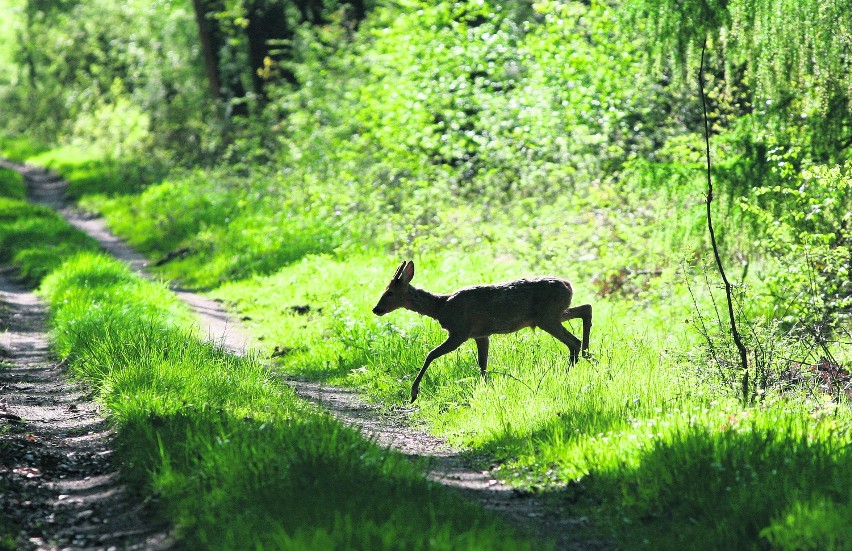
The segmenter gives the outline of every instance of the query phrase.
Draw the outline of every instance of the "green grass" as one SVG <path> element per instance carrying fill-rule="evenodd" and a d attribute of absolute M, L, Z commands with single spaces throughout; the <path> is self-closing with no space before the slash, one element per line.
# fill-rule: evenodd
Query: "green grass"
<path fill-rule="evenodd" d="M 68 360 L 71 373 L 85 381 L 104 405 L 116 430 L 116 444 L 122 473 L 141 500 L 156 494 L 158 514 L 173 523 L 183 546 L 208 549 L 263 548 L 282 549 L 537 549 L 543 542 L 526 540 L 475 504 L 425 478 L 426 466 L 379 446 L 301 400 L 255 357 L 235 357 L 191 330 L 192 317 L 163 284 L 142 280 L 121 263 L 90 251 L 92 244 L 70 229 L 56 214 L 18 200 L 4 198 L 0 240 L 11 253 L 1 261 L 15 263 L 48 301 L 55 354 Z"/>
<path fill-rule="evenodd" d="M 274 272 L 279 266 L 293 262 L 307 255 L 334 251 L 340 241 L 340 228 L 336 222 L 329 222 L 328 205 L 323 205 L 311 191 L 294 189 L 287 194 L 285 210 L 277 203 L 281 198 L 264 176 L 255 176 L 254 181 L 246 182 L 246 178 L 221 171 L 207 172 L 201 170 L 182 173 L 151 186 L 137 196 L 110 198 L 100 195 L 89 196 L 85 203 L 105 215 L 116 233 L 125 237 L 129 243 L 155 260 L 168 259 L 159 271 L 166 276 L 179 278 L 187 285 L 202 288 L 213 288 L 225 281 L 241 278 L 248 274 Z M 187 185 L 196 189 L 190 198 L 186 193 Z"/>
<path fill-rule="evenodd" d="M 51 306 L 57 355 L 69 358 L 72 371 L 93 386 L 117 428 L 117 445 L 128 477 L 147 493 L 160 494 L 163 515 L 173 520 L 187 545 L 206 549 L 259 548 L 309 549 L 314 547 L 389 549 L 515 549 L 529 546 L 476 507 L 423 478 L 423 467 L 412 463 L 399 454 L 381 448 L 296 398 L 291 388 L 273 376 L 256 358 L 233 356 L 187 332 L 185 311 L 162 285 L 139 280 L 118 263 L 99 256 L 83 255 L 68 262 L 45 279 L 41 289 Z"/>
<path fill-rule="evenodd" d="M 363 226 L 342 235 L 324 212 L 334 206 L 313 191 L 289 189 L 275 200 L 261 196 L 272 182 L 264 175 L 244 186 L 232 173 L 187 173 L 126 197 L 89 196 L 88 203 L 104 210 L 119 230 L 155 257 L 186 247 L 189 255 L 166 263 L 161 272 L 200 286 L 223 285 L 213 293 L 239 310 L 267 352 L 282 354 L 278 368 L 315 379 L 356 387 L 380 404 L 406 405 L 411 381 L 427 352 L 444 338 L 444 332 L 432 321 L 402 310 L 380 320 L 369 312 L 402 255 L 417 260 L 416 285 L 443 293 L 464 285 L 500 281 L 526 275 L 533 269 L 575 279 L 575 301 L 594 303 L 593 362 L 582 361 L 569 371 L 564 347 L 545 334 L 528 331 L 493 338 L 488 382 L 480 381 L 472 343 L 436 362 L 427 373 L 413 419 L 470 451 L 471 457 L 509 482 L 592 518 L 625 548 L 678 548 L 688 544 L 710 549 L 773 546 L 784 549 L 847 547 L 841 527 L 849 521 L 851 475 L 844 450 L 850 440 L 850 413 L 845 403 L 817 395 L 769 393 L 757 407 L 743 409 L 726 390 L 713 383 L 696 335 L 685 321 L 695 315 L 692 301 L 675 266 L 699 253 L 677 246 L 700 231 L 699 208 L 677 217 L 689 194 L 636 192 L 630 200 L 661 214 L 662 222 L 648 227 L 613 204 L 615 189 L 603 186 L 576 202 L 591 213 L 577 213 L 578 225 L 559 225 L 562 204 L 531 211 L 519 206 L 503 214 L 519 220 L 513 227 L 497 213 L 492 220 L 462 204 L 442 215 L 447 224 L 434 232 L 418 229 L 393 258 L 379 252 L 389 241 L 359 238 L 377 231 Z M 226 453 L 265 465 L 267 454 L 248 445 L 258 436 L 237 436 L 241 417 L 269 430 L 263 393 L 249 394 L 238 414 L 226 414 L 217 391 L 195 388 L 199 383 L 154 367 L 156 375 L 128 372 L 103 388 L 131 386 L 138 402 L 164 408 L 127 417 L 133 441 L 145 442 L 150 458 L 128 460 L 158 474 L 153 484 L 182 504 L 169 511 L 201 545 L 244 536 L 222 532 L 222 517 L 184 518 L 180 512 L 221 505 L 241 511 L 245 504 L 228 501 L 260 483 L 229 479 L 227 461 L 210 452 L 192 454 L 218 440 L 235 443 Z M 292 524 L 272 522 L 260 541 L 326 543 L 326 538 L 356 546 L 365 533 L 350 531 L 350 525 L 368 526 L 372 544 L 396 529 L 346 510 L 316 531 L 299 532 L 298 523 L 319 521 L 276 506 L 278 514 L 302 519 Z M 208 443 L 160 451 L 163 438 L 192 442 L 197 433 Z M 627 257 L 630 265 L 658 267 L 651 278 L 622 272 Z M 289 428 L 269 437 L 278 446 L 289 446 Z M 197 426 L 192 408 L 219 416 Z M 711 311 L 707 289 L 695 291 L 704 311 Z M 270 208 L 284 197 L 288 207 L 278 219 Z M 187 480 L 188 472 L 211 468 L 209 476 Z M 230 488 L 220 497 L 208 497 L 204 488 Z M 571 258 L 590 257 L 585 263 L 565 263 L 569 243 Z M 157 340 L 141 335 L 124 337 L 121 342 Z M 286 485 L 287 475 L 258 474 Z M 593 205 L 602 201 L 611 211 L 594 210 Z M 175 398 L 198 392 L 204 399 Z M 314 240 L 317 235 L 331 235 L 326 243 Z"/>
<path fill-rule="evenodd" d="M 2 168 L 0 168 L 0 206 L 5 201 L 12 199 L 20 200 L 24 198 L 25 190 L 23 178 L 16 172 Z M 12 520 L 0 515 L 0 549 L 8 549 L 10 550 L 15 548 L 15 542 L 18 532 L 18 528 Z M 5 455 L 3 448 L 4 444 L 0 441 L 0 455 Z M 0 481 L 0 493 L 4 493 L 4 484 Z M 6 369 L 6 364 L 0 361 L 0 369 Z M 0 304 L 0 313 L 6 314 L 2 310 L 3 306 Z M 0 431 L 5 431 L 5 429 L 0 429 Z M 7 202 L 6 207 L 10 206 Z"/>
<path fill-rule="evenodd" d="M 755 406 L 744 408 L 736 399 L 736 383 L 721 384 L 710 352 L 687 321 L 697 313 L 680 268 L 711 260 L 706 236 L 703 143 L 695 129 L 697 100 L 643 72 L 605 4 L 539 2 L 533 9 L 540 20 L 516 34 L 515 21 L 490 12 L 479 22 L 473 3 L 439 4 L 365 23 L 368 39 L 314 55 L 298 68 L 301 87 L 273 98 L 273 110 L 287 111 L 270 135 L 264 120 L 229 151 L 230 159 L 267 159 L 268 166 L 224 165 L 208 170 L 173 171 L 167 178 L 125 178 L 115 165 L 65 150 L 44 153 L 36 161 L 54 166 L 71 178 L 72 193 L 85 207 L 104 213 L 114 229 L 155 260 L 165 260 L 158 272 L 227 300 L 245 317 L 267 353 L 281 355 L 277 369 L 355 388 L 387 408 L 406 405 L 412 380 L 427 352 L 445 337 L 437 323 L 403 311 L 378 320 L 369 312 L 399 260 L 413 257 L 419 266 L 415 284 L 439 292 L 539 273 L 553 273 L 575 281 L 576 301 L 594 303 L 593 361 L 567 369 L 565 348 L 539 331 L 493 338 L 490 380 L 481 382 L 470 342 L 431 366 L 412 414 L 414 421 L 470 450 L 471 458 L 524 490 L 538 493 L 571 516 L 587 516 L 625 549 L 832 549 L 848 549 L 852 482 L 848 453 L 852 418 L 846 398 L 825 395 L 813 380 L 789 390 L 773 384 Z M 772 228 L 739 202 L 763 205 L 771 222 L 788 213 L 799 225 L 770 245 L 794 250 L 799 232 L 814 233 L 827 244 L 845 225 L 824 213 L 845 210 L 840 178 L 816 177 L 804 152 L 809 142 L 771 131 L 756 133 L 763 119 L 739 118 L 720 104 L 713 139 L 716 227 L 729 275 L 743 293 L 739 306 L 751 315 L 775 316 L 814 290 L 805 273 L 782 268 L 785 261 L 812 269 L 819 261 L 768 251 L 762 240 Z M 267 433 L 278 451 L 300 448 L 289 440 L 293 427 L 275 428 L 259 409 L 270 401 L 263 392 L 251 394 L 240 408 L 218 392 L 227 382 L 204 382 L 157 366 L 175 360 L 171 354 L 141 371 L 121 369 L 106 377 L 105 391 L 127 385 L 140 402 L 165 409 L 132 415 L 135 439 L 165 450 L 139 462 L 157 475 L 158 489 L 187 507 L 170 510 L 200 544 L 229 541 L 220 516 L 183 518 L 180 513 L 221 503 L 224 510 L 243 511 L 242 488 L 274 501 L 252 477 L 233 481 L 227 473 L 242 460 L 289 493 L 288 475 L 264 470 L 266 455 L 248 443 Z M 302 531 L 276 517 L 261 540 L 312 547 L 369 547 L 361 537 L 398 537 L 393 528 L 343 510 L 317 531 Z M 692 274 L 699 311 L 714 319 L 715 270 L 706 282 Z M 794 367 L 804 354 L 779 331 L 758 334 Z M 310 505 L 303 513 L 274 502 L 279 518 L 313 519 Z M 162 446 L 147 430 L 178 442 L 204 435 L 204 444 Z M 837 346 L 830 350 L 847 366 L 851 349 Z M 124 341 L 156 341 L 141 330 Z M 216 419 L 197 426 L 197 408 Z M 346 439 L 307 424 L 331 442 Z M 281 473 L 299 462 L 283 453 Z M 788 196 L 803 193 L 803 209 Z M 844 281 L 841 268 L 825 277 Z M 189 392 L 205 399 L 177 401 Z M 790 377 L 781 367 L 772 376 Z"/>
<path fill-rule="evenodd" d="M 22 281 L 35 287 L 42 277 L 57 267 L 66 259 L 83 250 L 96 250 L 97 244 L 80 232 L 70 227 L 54 212 L 48 209 L 34 206 L 25 201 L 25 187 L 23 178 L 16 172 L 0 168 L 0 264 L 14 266 Z M 5 517 L 0 512 L 0 549 L 15 549 L 19 528 L 13 520 Z M 6 369 L 6 365 L 0 362 L 0 369 Z"/>
<path fill-rule="evenodd" d="M 601 484 L 615 483 L 624 497 L 624 511 L 636 524 L 629 529 L 632 537 L 648 542 L 647 548 L 676 548 L 686 544 L 698 549 L 756 548 L 771 542 L 776 549 L 847 549 L 850 543 L 847 532 L 836 530 L 852 521 L 848 485 L 852 471 L 849 454 L 850 436 L 848 414 L 840 421 L 832 414 L 813 419 L 787 404 L 778 403 L 760 410 L 734 411 L 726 416 L 718 411 L 711 411 L 672 423 L 673 429 L 664 430 L 645 447 L 634 464 L 603 469 Z M 787 519 L 805 503 L 831 503 L 837 522 L 817 538 L 783 529 Z M 807 518 L 798 512 L 798 522 Z"/>
<path fill-rule="evenodd" d="M 3 263 L 12 263 L 29 283 L 36 285 L 49 302 L 56 355 L 69 359 L 71 372 L 88 383 L 105 406 L 117 431 L 116 442 L 125 475 L 141 498 L 157 494 L 160 514 L 174 523 L 184 544 L 208 549 L 259 548 L 304 549 L 328 548 L 411 549 L 530 549 L 533 545 L 458 495 L 424 479 L 424 466 L 380 447 L 297 398 L 288 386 L 273 376 L 256 357 L 236 358 L 190 331 L 192 317 L 162 284 L 143 281 L 119 263 L 94 253 L 95 244 L 61 220 L 55 212 L 20 201 L 18 179 L 9 176 L 8 194 L 19 198 L 0 198 L 0 240 L 3 244 Z"/>
<path fill-rule="evenodd" d="M 20 198 L 12 198 L 0 196 L 0 263 L 14 265 L 21 280 L 35 287 L 41 279 L 60 265 L 65 259 L 81 250 L 93 251 L 98 249 L 97 243 L 82 232 L 71 227 L 55 212 L 48 208 L 30 204 Z M 11 189 L 12 196 L 20 196 L 17 190 Z"/>
<path fill-rule="evenodd" d="M 23 177 L 18 173 L 12 170 L 0 168 L 0 197 L 15 199 L 25 199 L 26 195 L 26 187 Z"/>
<path fill-rule="evenodd" d="M 166 171 L 162 163 L 154 159 L 139 159 L 129 158 L 118 160 L 111 158 L 96 148 L 84 148 L 76 145 L 50 146 L 40 144 L 25 137 L 10 137 L 0 136 L 0 156 L 12 160 L 46 168 L 59 172 L 69 183 L 67 194 L 70 199 L 78 199 L 85 195 L 99 194 L 110 196 L 140 192 L 151 183 L 162 179 Z"/>
<path fill-rule="evenodd" d="M 558 501 L 567 493 L 584 496 L 573 507 L 595 518 L 599 526 L 612 526 L 613 535 L 624 548 L 672 549 L 686 546 L 709 549 L 761 547 L 771 542 L 779 548 L 844 548 L 842 526 L 851 520 L 849 484 L 852 480 L 848 451 L 852 438 L 852 416 L 846 407 L 827 397 L 804 399 L 770 393 L 758 407 L 743 409 L 736 400 L 707 385 L 684 352 L 695 348 L 696 339 L 684 322 L 691 314 L 691 304 L 680 283 L 666 301 L 658 299 L 651 310 L 631 302 L 591 299 L 578 286 L 576 301 L 595 303 L 595 323 L 592 334 L 593 362 L 583 361 L 568 371 L 566 348 L 546 334 L 529 331 L 492 338 L 489 381 L 481 381 L 472 342 L 434 363 L 426 374 L 413 416 L 433 431 L 466 448 L 508 482 Z M 214 294 L 237 305 L 269 351 L 283 352 L 281 368 L 308 377 L 356 387 L 380 403 L 397 406 L 406 404 L 411 383 L 427 352 L 446 336 L 435 322 L 402 310 L 377 319 L 370 311 L 396 264 L 393 259 L 364 256 L 347 258 L 309 257 L 272 276 L 226 285 Z M 419 261 L 414 284 L 443 293 L 466 283 L 497 281 L 517 275 L 518 263 L 491 264 L 485 256 L 446 254 Z M 831 509 L 830 522 L 810 537 L 802 527 L 814 516 Z"/>
<path fill-rule="evenodd" d="M 0 135 L 0 156 L 9 160 L 20 162 L 28 161 L 45 152 L 52 148 L 48 145 L 40 143 L 26 136 L 12 136 Z"/>

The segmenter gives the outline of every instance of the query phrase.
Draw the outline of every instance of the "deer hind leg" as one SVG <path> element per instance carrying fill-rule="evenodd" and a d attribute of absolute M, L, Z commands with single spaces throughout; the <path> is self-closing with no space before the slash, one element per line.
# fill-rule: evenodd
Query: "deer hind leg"
<path fill-rule="evenodd" d="M 583 330 L 581 347 L 581 351 L 585 358 L 590 356 L 589 352 L 590 330 L 592 326 L 592 306 L 588 304 L 578 306 L 569 308 L 562 313 L 561 321 L 566 321 L 579 318 L 582 319 L 583 326 Z"/>
<path fill-rule="evenodd" d="M 430 364 L 436 359 L 457 349 L 467 338 L 456 334 L 450 334 L 445 342 L 444 342 L 429 352 L 422 367 L 416 377 L 411 390 L 411 403 L 415 401 L 419 392 L 419 388 L 420 382 Z"/>
<path fill-rule="evenodd" d="M 567 346 L 570 351 L 570 364 L 573 365 L 578 361 L 580 353 L 582 349 L 581 341 L 577 337 L 572 334 L 562 325 L 560 321 L 556 320 L 538 324 L 538 327 L 545 331 Z"/>
<path fill-rule="evenodd" d="M 477 345 L 478 361 L 482 377 L 485 378 L 487 365 L 489 346 L 489 338 L 487 336 L 474 339 Z"/>

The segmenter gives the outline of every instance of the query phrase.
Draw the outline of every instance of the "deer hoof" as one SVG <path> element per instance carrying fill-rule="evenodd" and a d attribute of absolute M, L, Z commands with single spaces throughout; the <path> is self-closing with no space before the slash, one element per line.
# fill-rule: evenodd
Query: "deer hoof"
<path fill-rule="evenodd" d="M 411 403 L 415 402 L 419 393 L 419 388 L 415 387 L 413 387 L 411 391 Z"/>

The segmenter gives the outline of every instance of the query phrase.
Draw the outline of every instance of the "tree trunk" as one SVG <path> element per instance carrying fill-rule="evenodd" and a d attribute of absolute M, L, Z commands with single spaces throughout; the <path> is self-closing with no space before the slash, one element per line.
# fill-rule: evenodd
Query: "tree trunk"
<path fill-rule="evenodd" d="M 209 22 L 207 16 L 208 11 L 205 0 L 193 0 L 193 3 L 205 67 L 212 97 L 217 101 L 221 99 L 221 85 L 218 66 L 218 49 L 214 44 Z"/>
<path fill-rule="evenodd" d="M 290 46 L 283 42 L 293 38 L 293 33 L 288 24 L 284 2 L 280 0 L 258 0 L 247 5 L 247 14 L 248 24 L 246 31 L 253 85 L 258 96 L 264 101 L 267 97 L 264 89 L 266 81 L 261 72 L 265 67 L 265 61 L 267 57 L 276 62 L 290 57 L 289 52 L 281 52 L 273 53 L 273 50 L 290 50 Z M 296 76 L 288 69 L 278 65 L 277 69 L 285 80 L 293 84 L 296 84 Z M 270 43 L 277 40 L 279 44 Z"/>

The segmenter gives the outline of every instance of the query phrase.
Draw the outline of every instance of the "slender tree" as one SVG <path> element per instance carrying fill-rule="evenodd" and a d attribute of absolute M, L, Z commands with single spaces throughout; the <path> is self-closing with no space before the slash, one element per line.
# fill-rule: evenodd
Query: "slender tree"
<path fill-rule="evenodd" d="M 205 68 L 209 81 L 212 97 L 216 100 L 226 101 L 245 98 L 247 92 L 238 71 L 224 71 L 222 55 L 228 42 L 228 34 L 215 15 L 224 11 L 225 7 L 223 0 L 193 0 L 195 16 L 199 31 L 199 40 L 202 46 Z M 248 115 L 248 106 L 243 102 L 233 102 L 230 106 L 233 114 L 244 116 Z"/>
<path fill-rule="evenodd" d="M 710 136 L 704 78 L 704 65 L 706 49 L 706 40 L 702 45 L 700 66 L 698 74 L 698 83 L 703 115 L 707 182 L 706 213 L 706 219 L 715 261 L 724 285 L 727 306 L 732 337 L 740 356 L 742 375 L 742 381 L 741 390 L 743 403 L 747 404 L 749 400 L 749 384 L 748 353 L 738 330 L 733 306 L 732 285 L 726 275 L 719 251 L 712 219 L 713 187 L 711 169 Z"/>

